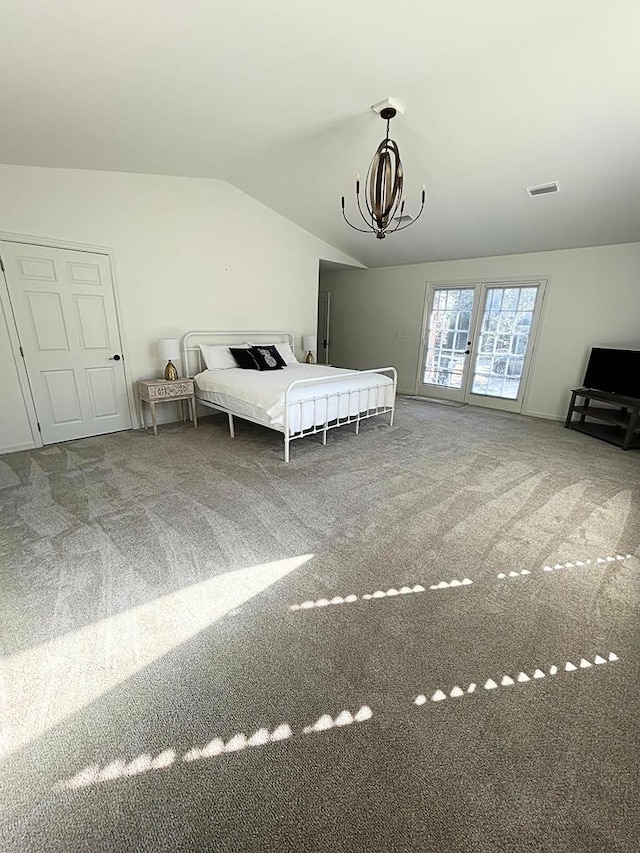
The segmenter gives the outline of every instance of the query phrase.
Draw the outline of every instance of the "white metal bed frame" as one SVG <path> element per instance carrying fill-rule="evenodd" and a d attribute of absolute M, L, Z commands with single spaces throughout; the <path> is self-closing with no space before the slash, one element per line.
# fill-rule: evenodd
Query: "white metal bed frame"
<path fill-rule="evenodd" d="M 397 384 L 397 371 L 393 366 L 373 369 L 339 374 L 334 377 L 325 376 L 309 379 L 295 380 L 289 384 L 285 392 L 284 409 L 284 426 L 267 424 L 257 419 L 203 399 L 196 396 L 197 401 L 210 408 L 228 414 L 230 437 L 235 437 L 234 415 L 283 433 L 284 437 L 284 462 L 290 462 L 290 441 L 322 432 L 322 444 L 327 445 L 327 430 L 355 422 L 355 432 L 359 435 L 360 421 L 383 414 L 390 414 L 389 426 L 393 425 Z M 366 385 L 347 391 L 338 391 L 298 400 L 290 400 L 292 389 L 342 381 L 349 376 L 365 376 L 369 374 L 389 375 L 392 381 L 393 391 L 391 404 L 377 405 L 350 415 L 351 395 L 387 387 Z M 191 356 L 195 353 L 197 358 L 198 373 L 204 369 L 200 345 L 192 343 L 197 339 L 204 344 L 206 339 L 228 339 L 224 341 L 218 341 L 218 345 L 228 344 L 231 338 L 260 344 L 259 338 L 267 339 L 271 343 L 286 339 L 294 352 L 294 335 L 287 331 L 227 331 L 188 331 L 183 337 L 181 344 L 184 375 L 189 376 L 195 375 L 189 370 L 194 360 Z M 302 425 L 302 406 L 312 402 L 314 406 L 313 426 L 305 430 Z M 296 406 L 300 406 L 300 431 L 291 432 L 291 412 Z M 324 423 L 316 423 L 317 403 L 324 400 L 326 416 Z M 329 401 L 336 399 L 338 416 L 335 420 L 328 420 Z M 340 397 L 348 396 L 346 416 L 340 417 Z"/>

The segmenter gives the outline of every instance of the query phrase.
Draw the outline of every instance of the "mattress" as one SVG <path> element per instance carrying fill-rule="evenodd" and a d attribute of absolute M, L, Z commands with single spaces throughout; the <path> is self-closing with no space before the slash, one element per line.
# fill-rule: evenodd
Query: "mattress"
<path fill-rule="evenodd" d="M 294 433 L 307 430 L 322 424 L 380 408 L 392 406 L 395 394 L 393 381 L 386 375 L 374 373 L 356 374 L 352 371 L 315 364 L 298 363 L 275 371 L 257 371 L 234 368 L 223 370 L 205 370 L 194 377 L 197 398 L 280 431 L 285 431 L 285 391 L 292 382 L 304 379 L 318 380 L 312 385 L 293 388 L 290 393 L 289 432 Z M 331 382 L 323 382 L 322 378 L 331 378 Z M 324 395 L 331 395 L 328 400 Z"/>

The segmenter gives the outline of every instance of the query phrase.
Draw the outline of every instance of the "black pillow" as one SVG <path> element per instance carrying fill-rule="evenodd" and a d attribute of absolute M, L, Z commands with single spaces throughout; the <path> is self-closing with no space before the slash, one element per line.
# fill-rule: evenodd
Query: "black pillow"
<path fill-rule="evenodd" d="M 254 345 L 249 349 L 257 365 L 259 371 L 275 370 L 284 368 L 286 364 L 284 360 L 278 351 L 275 345 Z"/>
<path fill-rule="evenodd" d="M 250 348 L 239 348 L 230 347 L 229 349 L 238 366 L 243 369 L 258 370 L 260 369 L 252 353 Z"/>

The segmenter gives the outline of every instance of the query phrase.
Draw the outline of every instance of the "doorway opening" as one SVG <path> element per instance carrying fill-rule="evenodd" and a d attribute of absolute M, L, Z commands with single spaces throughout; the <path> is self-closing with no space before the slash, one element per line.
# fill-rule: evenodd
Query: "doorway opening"
<path fill-rule="evenodd" d="M 330 292 L 326 291 L 319 291 L 318 296 L 317 338 L 317 360 L 319 364 L 329 365 L 329 344 L 330 340 L 329 335 L 330 311 Z"/>

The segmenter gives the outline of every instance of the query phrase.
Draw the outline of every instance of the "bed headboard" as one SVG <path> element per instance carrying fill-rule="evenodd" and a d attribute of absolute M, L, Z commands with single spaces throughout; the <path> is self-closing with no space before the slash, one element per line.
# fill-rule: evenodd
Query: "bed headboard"
<path fill-rule="evenodd" d="M 295 353 L 294 334 L 288 331 L 238 330 L 226 331 L 212 330 L 199 331 L 195 330 L 184 334 L 181 342 L 182 364 L 182 372 L 185 377 L 190 377 L 205 369 L 199 344 L 220 345 L 238 345 L 248 341 L 252 343 L 261 344 L 280 342 L 288 342 Z"/>

